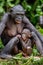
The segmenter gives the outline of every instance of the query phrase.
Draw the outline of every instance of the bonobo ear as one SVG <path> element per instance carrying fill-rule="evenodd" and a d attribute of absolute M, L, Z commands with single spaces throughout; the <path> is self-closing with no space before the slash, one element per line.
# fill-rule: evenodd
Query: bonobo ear
<path fill-rule="evenodd" d="M 13 12 L 12 8 L 11 7 L 10 12 Z"/>
<path fill-rule="evenodd" d="M 11 13 L 13 10 L 10 10 Z"/>

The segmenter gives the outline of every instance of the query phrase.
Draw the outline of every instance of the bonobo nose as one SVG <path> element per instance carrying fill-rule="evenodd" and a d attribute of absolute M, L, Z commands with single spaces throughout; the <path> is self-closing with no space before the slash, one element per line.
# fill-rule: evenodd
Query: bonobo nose
<path fill-rule="evenodd" d="M 18 17 L 14 20 L 18 21 L 22 21 L 22 18 L 20 17 Z"/>
<path fill-rule="evenodd" d="M 18 19 L 22 19 L 23 18 L 19 16 Z"/>

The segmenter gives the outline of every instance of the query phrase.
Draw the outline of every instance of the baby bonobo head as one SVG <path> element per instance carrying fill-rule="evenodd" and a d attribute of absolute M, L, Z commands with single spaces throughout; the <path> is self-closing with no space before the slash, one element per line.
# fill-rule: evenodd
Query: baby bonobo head
<path fill-rule="evenodd" d="M 25 28 L 22 32 L 22 38 L 24 41 L 30 38 L 31 38 L 32 35 L 31 34 L 30 30 L 26 29 Z"/>

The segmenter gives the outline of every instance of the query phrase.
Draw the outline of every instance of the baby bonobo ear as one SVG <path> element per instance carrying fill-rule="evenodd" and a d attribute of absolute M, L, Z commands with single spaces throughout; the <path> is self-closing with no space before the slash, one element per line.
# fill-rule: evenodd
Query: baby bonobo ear
<path fill-rule="evenodd" d="M 31 31 L 29 35 L 28 33 L 28 38 L 31 38 L 32 36 Z"/>

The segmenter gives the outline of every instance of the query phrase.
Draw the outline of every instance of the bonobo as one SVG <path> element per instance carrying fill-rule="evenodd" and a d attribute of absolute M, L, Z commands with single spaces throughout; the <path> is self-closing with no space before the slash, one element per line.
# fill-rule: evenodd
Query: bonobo
<path fill-rule="evenodd" d="M 30 30 L 26 29 L 25 28 L 22 32 L 20 40 L 21 40 L 22 48 L 23 52 L 28 55 L 31 55 L 32 51 L 32 46 L 31 41 L 30 37 L 31 39 L 31 34 Z"/>
<path fill-rule="evenodd" d="M 21 34 L 23 29 L 26 28 L 30 29 L 29 30 L 34 32 L 35 34 L 36 32 L 36 34 L 40 40 L 41 43 L 40 44 L 43 42 L 43 41 L 39 33 L 40 32 L 37 32 L 37 31 L 34 27 L 30 22 L 26 16 L 25 17 L 25 12 L 22 6 L 21 5 L 17 5 L 15 6 L 12 8 L 11 8 L 10 12 L 6 13 L 5 14 L 2 19 L 1 23 L 0 24 L 0 36 L 3 42 L 3 43 L 5 46 L 1 53 L 0 52 L 0 57 L 4 57 L 8 56 L 8 53 L 9 55 L 11 51 L 13 47 L 13 46 L 19 43 L 19 37 L 18 37 L 15 35 Z M 40 46 L 39 44 L 38 50 L 40 47 Z M 41 51 L 41 50 L 40 49 L 40 51 Z M 10 55 L 10 57 L 11 57 L 11 56 Z"/>
<path fill-rule="evenodd" d="M 43 26 L 43 15 L 39 17 L 39 23 L 42 28 Z"/>

